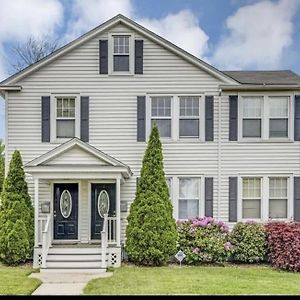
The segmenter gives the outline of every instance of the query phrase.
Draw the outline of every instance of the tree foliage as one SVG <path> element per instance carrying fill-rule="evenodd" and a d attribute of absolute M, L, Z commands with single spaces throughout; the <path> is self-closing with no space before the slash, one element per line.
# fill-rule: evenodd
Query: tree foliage
<path fill-rule="evenodd" d="M 23 168 L 23 164 L 20 152 L 16 150 L 13 154 L 9 167 L 9 170 L 4 182 L 3 189 L 1 196 L 0 225 L 0 258 L 4 263 L 11 264 L 15 264 L 23 262 L 32 257 L 34 238 L 34 213 L 30 197 L 28 193 L 28 189 Z"/>
<path fill-rule="evenodd" d="M 157 126 L 154 126 L 151 133 L 147 148 L 144 155 L 140 178 L 139 179 L 135 199 L 130 208 L 130 213 L 128 217 L 128 224 L 126 232 L 126 250 L 129 260 L 138 264 L 151 265 L 160 265 L 166 262 L 176 252 L 176 240 L 177 238 L 176 225 L 172 215 L 173 208 L 170 199 L 169 192 L 164 173 L 162 147 Z"/>

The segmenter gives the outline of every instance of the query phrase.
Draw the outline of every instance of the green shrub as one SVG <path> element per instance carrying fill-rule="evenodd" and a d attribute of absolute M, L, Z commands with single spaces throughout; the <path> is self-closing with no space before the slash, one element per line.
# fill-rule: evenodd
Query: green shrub
<path fill-rule="evenodd" d="M 0 250 L 0 259 L 7 264 L 14 264 L 25 261 L 28 259 L 32 258 L 34 242 L 34 214 L 24 173 L 22 159 L 19 151 L 14 151 L 10 164 L 8 174 L 4 182 L 1 198 L 2 203 L 0 213 L 0 239 L 1 243 Z"/>
<path fill-rule="evenodd" d="M 1 231 L 0 246 L 1 252 L 0 257 L 3 262 L 9 265 L 14 265 L 25 262 L 27 260 L 29 251 L 29 245 L 28 236 L 25 223 L 21 220 L 18 220 L 14 223 L 9 220 Z"/>
<path fill-rule="evenodd" d="M 233 247 L 232 252 L 232 260 L 237 262 L 248 263 L 256 263 L 264 261 L 266 254 L 267 250 L 266 237 L 266 233 L 265 229 L 263 225 L 251 222 L 252 223 L 237 223 L 230 234 L 230 241 Z"/>
<path fill-rule="evenodd" d="M 125 247 L 129 261 L 139 264 L 148 265 L 160 265 L 168 261 L 170 256 L 174 255 L 176 248 L 176 237 L 177 239 L 176 225 L 172 215 L 172 206 L 163 168 L 163 159 L 161 142 L 160 141 L 158 128 L 154 126 L 149 139 L 148 146 L 145 152 L 141 173 L 137 187 L 136 197 L 130 208 L 130 212 L 128 218 L 128 225 L 126 231 L 127 238 Z"/>
<path fill-rule="evenodd" d="M 221 263 L 227 261 L 230 256 L 232 246 L 231 245 L 228 240 L 228 227 L 223 221 L 217 221 L 210 217 L 206 217 L 202 218 L 196 218 L 185 221 L 177 221 L 178 239 L 178 250 L 182 250 L 186 254 L 185 261 L 188 264 L 213 263 Z"/>

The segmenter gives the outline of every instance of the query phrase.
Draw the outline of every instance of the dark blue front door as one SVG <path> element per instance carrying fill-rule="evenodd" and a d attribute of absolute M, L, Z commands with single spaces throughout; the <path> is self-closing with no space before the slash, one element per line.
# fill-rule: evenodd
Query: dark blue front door
<path fill-rule="evenodd" d="M 116 188 L 115 184 L 104 183 L 102 184 L 97 183 L 91 185 L 91 239 L 97 240 L 101 240 L 101 232 L 103 228 L 104 214 L 108 211 L 108 217 L 113 217 L 116 213 Z M 114 228 L 108 228 L 109 232 L 114 232 Z M 112 223 L 111 226 L 115 226 Z"/>
<path fill-rule="evenodd" d="M 54 239 L 70 240 L 74 240 L 78 239 L 78 183 L 62 183 L 60 184 L 54 184 Z"/>

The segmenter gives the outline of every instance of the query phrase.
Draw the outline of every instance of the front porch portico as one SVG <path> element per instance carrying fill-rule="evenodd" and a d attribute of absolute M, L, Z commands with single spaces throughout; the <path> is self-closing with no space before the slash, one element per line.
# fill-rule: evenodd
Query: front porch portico
<path fill-rule="evenodd" d="M 35 238 L 34 259 L 34 266 L 44 268 L 70 268 L 74 269 L 89 268 L 104 268 L 110 265 L 117 266 L 121 263 L 121 220 L 120 216 L 121 186 L 132 174 L 130 168 L 126 165 L 86 143 L 75 138 L 41 156 L 25 165 L 25 172 L 33 176 L 34 184 Z"/>

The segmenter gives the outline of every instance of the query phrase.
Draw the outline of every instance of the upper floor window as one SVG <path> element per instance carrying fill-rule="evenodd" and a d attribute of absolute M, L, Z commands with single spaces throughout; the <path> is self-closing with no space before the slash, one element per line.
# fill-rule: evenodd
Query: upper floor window
<path fill-rule="evenodd" d="M 180 108 L 179 131 L 179 137 L 181 138 L 190 137 L 194 137 L 198 138 L 199 136 L 200 115 L 199 104 L 199 97 L 189 96 L 185 96 L 187 97 L 179 97 L 180 104 Z"/>
<path fill-rule="evenodd" d="M 121 35 L 113 36 L 113 72 L 129 72 L 130 70 L 130 36 Z"/>
<path fill-rule="evenodd" d="M 151 100 L 151 128 L 156 123 L 158 127 L 160 134 L 161 137 L 166 138 L 171 138 L 171 124 L 172 114 L 171 101 L 172 97 L 168 96 L 163 96 L 161 97 L 152 97 Z"/>
<path fill-rule="evenodd" d="M 243 98 L 243 136 L 244 138 L 251 137 L 256 137 L 260 138 L 261 137 L 262 121 L 261 123 L 262 113 L 262 103 L 263 98 L 261 97 L 247 97 Z"/>
<path fill-rule="evenodd" d="M 240 128 L 239 138 L 243 140 L 274 140 L 291 138 L 291 130 L 293 125 L 291 121 L 291 113 L 292 105 L 290 96 L 272 95 L 257 96 L 252 95 L 248 96 L 242 96 L 239 102 L 241 107 L 239 111 L 241 115 L 239 118 Z"/>
<path fill-rule="evenodd" d="M 75 97 L 57 97 L 56 100 L 56 137 L 59 138 L 71 138 L 75 136 L 75 119 L 76 121 L 75 114 Z"/>
<path fill-rule="evenodd" d="M 288 97 L 269 97 L 269 134 L 270 138 L 275 138 L 288 137 L 288 113 L 289 115 L 288 106 Z"/>

